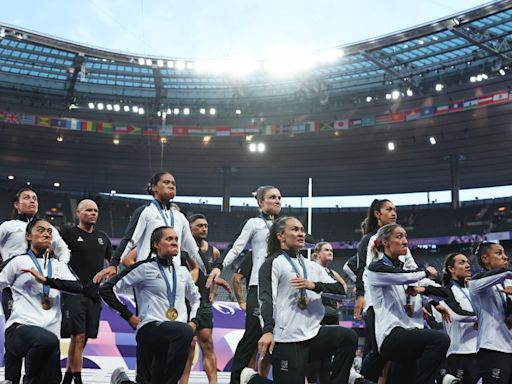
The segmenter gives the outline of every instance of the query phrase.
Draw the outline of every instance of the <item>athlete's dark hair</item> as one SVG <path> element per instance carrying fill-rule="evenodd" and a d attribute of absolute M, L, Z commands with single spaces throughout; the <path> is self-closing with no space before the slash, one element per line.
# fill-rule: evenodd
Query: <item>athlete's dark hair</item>
<path fill-rule="evenodd" d="M 276 219 L 270 228 L 269 233 L 267 240 L 267 251 L 268 257 L 281 249 L 279 238 L 278 240 L 277 236 L 278 234 L 283 232 L 287 222 L 291 219 L 296 219 L 293 217 L 286 216 Z"/>
<path fill-rule="evenodd" d="M 162 176 L 166 174 L 170 174 L 170 172 L 164 171 L 156 173 L 149 179 L 146 189 L 148 193 L 149 194 L 153 196 L 154 194 L 152 187 L 157 185 L 157 184 L 160 180 Z"/>
<path fill-rule="evenodd" d="M 450 267 L 454 267 L 455 263 L 455 257 L 459 255 L 463 255 L 464 256 L 462 253 L 458 252 L 455 252 L 448 254 L 444 262 L 443 268 L 442 281 L 442 285 L 445 286 L 449 284 L 452 279 L 451 273 L 448 268 Z"/>
<path fill-rule="evenodd" d="M 14 196 L 13 199 L 13 203 L 19 202 L 20 200 L 21 194 L 24 192 L 32 192 L 37 193 L 32 189 L 27 187 L 19 190 L 17 192 Z M 18 212 L 16 208 L 13 208 L 12 215 L 11 215 L 14 220 L 18 214 Z"/>
<path fill-rule="evenodd" d="M 386 202 L 392 202 L 388 199 L 384 199 L 380 200 L 375 198 L 368 209 L 366 220 L 365 228 L 363 234 L 367 234 L 375 231 L 379 226 L 377 217 L 375 215 L 375 211 L 379 211 Z"/>
<path fill-rule="evenodd" d="M 157 243 L 162 240 L 164 230 L 168 229 L 172 229 L 172 227 L 168 226 L 162 226 L 158 227 L 154 230 L 153 231 L 150 238 L 150 251 L 148 257 L 149 259 L 154 252 L 156 255 L 156 249 L 154 245 L 156 243 Z"/>
<path fill-rule="evenodd" d="M 483 263 L 482 257 L 489 252 L 492 247 L 496 243 L 488 242 L 480 242 L 475 248 L 473 252 L 477 257 L 478 262 L 481 267 L 485 269 L 484 261 Z"/>
<path fill-rule="evenodd" d="M 26 228 L 26 230 L 25 232 L 27 237 L 30 233 L 31 235 L 32 230 L 37 223 L 43 221 L 51 225 L 51 224 L 47 219 L 43 218 L 35 218 L 29 222 Z M 31 244 L 30 240 L 27 239 L 27 251 L 30 250 L 31 246 Z"/>
<path fill-rule="evenodd" d="M 194 214 L 189 217 L 189 223 L 191 224 L 197 220 L 200 219 L 205 219 L 206 221 L 206 216 L 202 214 Z"/>

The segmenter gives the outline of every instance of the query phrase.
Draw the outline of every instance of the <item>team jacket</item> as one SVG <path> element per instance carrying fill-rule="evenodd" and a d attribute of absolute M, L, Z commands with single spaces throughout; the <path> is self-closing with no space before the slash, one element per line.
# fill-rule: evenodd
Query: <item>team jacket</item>
<path fill-rule="evenodd" d="M 60 305 L 61 299 L 60 290 L 69 293 L 79 293 L 83 290 L 81 283 L 65 263 L 51 257 L 52 269 L 52 277 L 48 278 L 49 296 L 54 305 L 48 310 L 42 309 L 41 300 L 43 293 L 43 284 L 39 282 L 29 273 L 22 272 L 21 268 L 35 268 L 34 261 L 26 254 L 13 257 L 2 263 L 0 275 L 0 290 L 6 287 L 11 287 L 13 296 L 13 307 L 11 315 L 5 325 L 5 329 L 15 323 L 42 327 L 52 332 L 60 339 L 61 313 Z M 37 257 L 37 261 L 46 277 L 48 271 L 48 260 L 45 264 L 43 257 Z"/>
<path fill-rule="evenodd" d="M 156 256 L 143 261 L 139 261 L 110 279 L 100 287 L 100 294 L 105 302 L 127 320 L 133 315 L 126 306 L 120 302 L 114 292 L 114 288 L 123 289 L 130 287 L 134 287 L 137 304 L 138 314 L 142 321 L 138 325 L 137 330 L 149 322 L 158 321 L 167 321 L 166 312 L 169 307 L 169 302 L 167 294 L 167 286 L 158 266 Z M 176 289 L 175 308 L 179 311 L 177 321 L 188 322 L 188 317 L 185 299 L 189 301 L 191 307 L 190 314 L 190 320 L 195 321 L 196 313 L 200 303 L 200 295 L 198 289 L 194 283 L 190 274 L 186 267 L 178 266 L 164 259 L 160 259 L 172 291 Z M 173 286 L 172 268 L 176 268 L 176 288 Z"/>
<path fill-rule="evenodd" d="M 27 252 L 28 245 L 25 236 L 26 228 L 30 220 L 24 215 L 18 215 L 16 219 L 3 222 L 0 226 L 0 253 L 4 261 L 14 256 L 24 254 Z M 52 242 L 51 247 L 57 258 L 65 263 L 68 263 L 70 259 L 70 251 L 68 247 L 61 237 L 56 228 L 52 226 Z"/>
<path fill-rule="evenodd" d="M 251 243 L 253 266 L 249 280 L 249 286 L 258 286 L 258 272 L 267 255 L 267 239 L 269 232 L 269 227 L 272 225 L 273 221 L 263 216 L 248 219 L 228 253 L 225 256 L 222 262 L 222 267 L 228 267 L 242 252 L 247 244 Z"/>
<path fill-rule="evenodd" d="M 324 269 L 318 264 L 300 256 L 305 264 L 308 275 L 307 279 L 315 283 L 315 291 L 305 290 L 308 302 L 307 308 L 303 310 L 297 306 L 297 297 L 300 291 L 291 285 L 290 280 L 297 275 L 281 250 L 266 259 L 260 269 L 258 291 L 261 315 L 263 324 L 262 333 L 273 332 L 274 340 L 281 343 L 298 342 L 308 340 L 316 336 L 320 328 L 325 311 L 321 297 L 321 292 L 340 294 L 345 294 L 343 286 L 331 278 Z M 295 256 L 290 255 L 292 260 L 302 277 L 304 273 Z"/>
<path fill-rule="evenodd" d="M 416 283 L 421 280 L 427 278 L 427 273 L 424 269 L 420 268 L 409 270 L 404 269 L 404 264 L 400 262 L 394 262 L 386 256 L 384 257 L 370 264 L 367 274 L 368 283 L 366 287 L 366 292 L 371 298 L 375 312 L 375 331 L 377 343 L 379 350 L 384 340 L 394 327 L 411 328 L 423 328 L 422 301 L 420 295 L 412 296 L 406 295 L 405 291 L 408 285 Z M 412 316 L 408 316 L 404 307 L 407 303 L 407 299 L 412 307 Z"/>
<path fill-rule="evenodd" d="M 478 330 L 477 347 L 478 351 L 482 348 L 507 353 L 512 353 L 512 330 L 508 329 L 504 321 L 505 315 L 505 311 L 506 295 L 499 290 L 506 286 L 512 285 L 512 270 L 508 269 L 497 269 L 499 270 L 486 271 L 476 274 L 469 283 L 469 290 L 470 298 L 478 318 L 479 325 Z"/>
<path fill-rule="evenodd" d="M 465 287 L 463 282 L 451 282 L 447 287 L 437 287 L 429 286 L 425 287 L 425 294 L 443 299 L 440 304 L 446 307 L 449 311 L 452 321 L 444 324 L 445 329 L 451 340 L 450 346 L 447 352 L 447 356 L 454 354 L 473 354 L 477 352 L 477 329 L 476 325 L 477 319 L 474 309 L 469 297 L 469 290 Z"/>
<path fill-rule="evenodd" d="M 157 228 L 163 226 L 168 226 L 170 222 L 170 211 L 167 209 L 166 222 L 162 217 L 159 209 L 151 201 L 135 210 L 130 220 L 129 224 L 121 241 L 113 256 L 111 264 L 117 266 L 120 262 L 133 248 L 137 248 L 137 261 L 143 260 L 148 257 L 150 249 L 150 238 L 153 231 Z M 170 207 L 174 220 L 174 229 L 178 235 L 180 250 L 188 253 L 195 261 L 201 270 L 206 273 L 197 245 L 191 233 L 188 221 L 183 214 L 173 207 Z M 180 258 L 174 258 L 174 263 L 179 266 L 180 264 Z M 161 208 L 164 207 L 159 203 Z"/>

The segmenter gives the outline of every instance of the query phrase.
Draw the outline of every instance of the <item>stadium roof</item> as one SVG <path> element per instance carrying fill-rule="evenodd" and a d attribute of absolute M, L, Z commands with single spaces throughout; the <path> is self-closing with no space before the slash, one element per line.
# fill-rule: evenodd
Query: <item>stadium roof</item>
<path fill-rule="evenodd" d="M 237 126 L 263 119 L 271 123 L 328 119 L 349 118 L 363 106 L 374 109 L 373 114 L 395 112 L 398 106 L 384 96 L 393 89 L 403 92 L 410 88 L 415 95 L 410 100 L 420 106 L 433 99 L 480 96 L 483 87 L 469 84 L 468 77 L 488 73 L 490 92 L 507 88 L 512 55 L 512 1 L 500 1 L 459 15 L 384 37 L 341 47 L 343 54 L 329 63 L 318 63 L 308 70 L 282 77 L 266 72 L 265 66 L 244 77 L 236 77 L 226 72 L 197 71 L 198 62 L 181 58 L 142 57 L 88 47 L 6 25 L 0 27 L 0 110 L 112 121 L 129 121 L 145 124 L 157 119 L 157 113 L 175 107 L 193 109 L 216 107 L 216 116 L 207 116 L 208 124 Z M 112 145 L 112 136 L 85 132 L 66 132 L 64 143 L 55 142 L 55 130 L 1 123 L 0 172 L 41 185 L 56 181 L 69 190 L 139 192 L 148 175 L 162 168 L 170 169 L 178 179 L 180 193 L 190 195 L 222 195 L 223 174 L 230 168 L 233 195 L 246 195 L 260 184 L 277 184 L 289 196 L 304 195 L 307 176 L 316 177 L 316 195 L 361 194 L 450 189 L 449 157 L 454 155 L 461 159 L 461 186 L 465 188 L 508 184 L 510 180 L 510 108 L 508 104 L 408 123 L 402 117 L 401 124 L 347 130 L 337 137 L 330 132 L 318 132 L 291 137 L 287 134 L 265 138 L 269 150 L 261 157 L 248 153 L 243 138 L 219 138 L 207 145 L 197 138 L 186 137 L 172 138 L 165 145 L 153 137 L 123 137 L 117 146 Z M 144 107 L 144 116 L 130 112 L 88 109 L 90 101 Z M 204 124 L 199 113 L 185 115 L 167 117 L 167 124 Z M 385 147 L 388 140 L 396 142 L 397 150 L 390 154 Z M 445 92 L 436 96 L 435 83 L 445 84 Z M 438 145 L 432 146 L 427 142 L 432 134 L 438 138 Z M 372 103 L 364 102 L 369 95 Z M 242 115 L 234 113 L 240 107 Z"/>

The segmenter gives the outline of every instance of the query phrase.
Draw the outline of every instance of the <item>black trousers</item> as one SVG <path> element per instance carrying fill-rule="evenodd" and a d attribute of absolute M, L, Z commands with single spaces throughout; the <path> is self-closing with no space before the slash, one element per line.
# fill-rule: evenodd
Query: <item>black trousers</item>
<path fill-rule="evenodd" d="M 6 380 L 10 380 L 14 384 L 18 384 L 21 378 L 22 358 L 14 356 L 6 350 L 4 355 L 5 375 Z M 5 321 L 7 321 L 11 315 L 13 303 L 12 290 L 8 287 L 3 289 L 2 294 L 2 306 L 5 318 Z"/>
<path fill-rule="evenodd" d="M 483 384 L 512 384 L 512 354 L 484 349 L 481 349 L 477 354 L 478 364 L 481 376 L 483 380 Z"/>
<path fill-rule="evenodd" d="M 42 327 L 14 324 L 5 331 L 5 339 L 6 351 L 16 358 L 20 359 L 25 358 L 25 375 L 23 381 L 24 384 L 59 384 L 62 378 L 60 363 L 60 356 L 59 341 L 56 335 Z M 6 369 L 6 380 L 11 380 L 7 375 L 7 366 Z"/>
<path fill-rule="evenodd" d="M 477 354 L 451 354 L 447 359 L 447 373 L 457 377 L 461 380 L 463 384 L 476 384 L 480 378 L 480 374 L 478 365 Z"/>
<path fill-rule="evenodd" d="M 363 360 L 360 373 L 366 378 L 372 381 L 378 382 L 377 381 L 385 365 L 386 361 L 379 352 L 375 335 L 375 314 L 373 306 L 371 306 L 366 310 L 365 321 L 365 340 Z"/>
<path fill-rule="evenodd" d="M 193 336 L 192 328 L 186 323 L 169 321 L 159 322 L 155 321 L 147 324 L 138 330 L 136 337 L 137 344 L 142 346 L 142 350 L 147 356 L 151 362 L 151 384 L 177 384 L 183 372 L 188 356 L 189 349 Z"/>
<path fill-rule="evenodd" d="M 251 286 L 247 294 L 246 305 L 246 310 L 245 331 L 243 336 L 237 346 L 233 359 L 230 383 L 233 384 L 240 384 L 240 375 L 242 370 L 247 367 L 252 356 L 258 348 L 258 342 L 262 335 L 261 325 L 259 319 L 259 306 L 257 294 L 257 286 Z"/>
<path fill-rule="evenodd" d="M 303 384 L 306 375 L 307 363 L 311 361 L 319 361 L 332 358 L 330 369 L 330 378 L 329 383 L 343 384 L 347 383 L 352 365 L 357 345 L 358 338 L 355 331 L 337 326 L 322 326 L 318 334 L 313 338 L 307 341 L 291 343 L 276 343 L 272 354 L 270 357 L 272 364 L 273 381 L 278 384 Z"/>
<path fill-rule="evenodd" d="M 329 383 L 330 377 L 330 367 L 332 359 L 332 356 L 330 356 L 326 359 L 317 361 L 313 361 L 308 364 L 306 372 L 306 377 L 309 384 L 314 383 L 325 384 Z M 336 312 L 336 316 L 324 316 L 321 325 L 339 325 L 339 318 Z"/>
<path fill-rule="evenodd" d="M 450 339 L 446 334 L 436 330 L 426 329 L 406 329 L 396 326 L 384 340 L 381 346 L 380 352 L 383 358 L 393 362 L 388 382 L 394 384 L 433 384 L 438 374 L 441 364 L 445 359 L 446 353 L 450 344 Z"/>

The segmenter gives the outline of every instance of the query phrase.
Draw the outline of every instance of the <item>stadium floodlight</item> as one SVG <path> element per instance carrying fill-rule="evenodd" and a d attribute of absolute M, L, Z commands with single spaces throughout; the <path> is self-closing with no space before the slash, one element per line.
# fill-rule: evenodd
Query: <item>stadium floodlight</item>
<path fill-rule="evenodd" d="M 432 38 L 432 40 L 437 41 L 439 38 L 435 35 L 433 35 Z"/>
<path fill-rule="evenodd" d="M 5 28 L 0 28 L 0 38 L 2 38 L 6 36 Z"/>
<path fill-rule="evenodd" d="M 424 41 L 420 39 L 419 41 L 418 39 L 418 44 L 421 45 L 425 44 L 424 43 Z"/>
<path fill-rule="evenodd" d="M 257 151 L 261 153 L 265 152 L 266 148 L 265 144 L 263 143 L 258 143 L 257 146 Z"/>
<path fill-rule="evenodd" d="M 241 110 L 240 109 L 236 109 L 235 112 L 236 115 L 241 115 Z"/>
<path fill-rule="evenodd" d="M 123 108 L 124 112 L 129 112 L 130 111 L 130 107 L 128 105 L 124 105 Z"/>
<path fill-rule="evenodd" d="M 133 107 L 132 105 L 132 112 L 137 113 L 138 113 L 138 108 L 139 110 L 138 106 L 134 105 Z"/>
<path fill-rule="evenodd" d="M 324 51 L 318 52 L 317 56 L 318 62 L 323 63 L 327 63 L 332 62 L 338 59 L 344 55 L 344 51 L 341 49 L 331 49 Z"/>
<path fill-rule="evenodd" d="M 406 91 L 407 96 L 413 96 L 414 93 L 413 93 L 412 89 L 408 88 Z"/>
<path fill-rule="evenodd" d="M 120 105 L 118 104 L 114 104 L 113 107 L 114 111 L 119 112 L 120 110 Z"/>
<path fill-rule="evenodd" d="M 175 115 L 179 115 L 180 111 L 180 109 L 178 108 L 174 108 L 173 112 Z"/>
<path fill-rule="evenodd" d="M 62 133 L 59 132 L 56 138 L 56 141 L 59 142 L 63 142 L 64 139 Z"/>
<path fill-rule="evenodd" d="M 144 108 L 140 107 L 138 110 L 138 114 L 140 115 L 143 115 L 145 113 Z"/>
<path fill-rule="evenodd" d="M 481 74 L 478 74 L 476 77 L 476 81 L 478 81 L 479 82 L 483 80 L 481 79 L 483 79 Z"/>
<path fill-rule="evenodd" d="M 11 180 L 15 180 L 15 176 L 14 175 L 10 175 L 6 177 L 8 178 L 6 179 Z"/>
<path fill-rule="evenodd" d="M 176 69 L 181 70 L 185 69 L 186 64 L 185 63 L 184 61 L 180 60 L 178 61 L 177 61 L 175 65 L 176 67 Z"/>
<path fill-rule="evenodd" d="M 390 141 L 391 142 L 388 142 L 387 146 L 389 151 L 393 151 L 395 150 L 395 146 L 394 142 Z"/>
<path fill-rule="evenodd" d="M 431 145 L 435 145 L 437 142 L 434 136 L 431 136 L 429 139 Z"/>
<path fill-rule="evenodd" d="M 167 62 L 167 67 L 171 69 L 175 67 L 174 61 L 170 60 Z"/>
<path fill-rule="evenodd" d="M 387 93 L 385 96 L 386 99 L 389 100 L 391 99 L 391 94 Z"/>
<path fill-rule="evenodd" d="M 203 139 L 203 143 L 206 144 L 210 143 L 211 139 L 211 136 L 204 136 Z"/>
<path fill-rule="evenodd" d="M 171 115 L 172 113 L 172 112 L 171 108 L 168 108 L 166 112 L 167 112 L 168 115 Z"/>
<path fill-rule="evenodd" d="M 61 186 L 60 182 L 57 181 L 53 183 L 53 185 L 55 188 L 59 188 Z"/>
<path fill-rule="evenodd" d="M 366 102 L 369 103 L 373 100 L 373 97 L 371 96 L 367 96 L 366 98 Z"/>
<path fill-rule="evenodd" d="M 293 51 L 287 50 L 289 51 L 282 51 L 265 59 L 263 64 L 266 71 L 278 75 L 287 75 L 294 72 L 304 71 L 312 68 L 316 60 L 314 55 L 309 52 L 298 50 Z"/>
<path fill-rule="evenodd" d="M 400 91 L 396 90 L 393 90 L 391 94 L 391 98 L 394 100 L 398 99 L 400 96 Z"/>
<path fill-rule="evenodd" d="M 93 102 L 89 102 L 88 105 L 89 109 L 94 109 L 95 108 L 95 104 Z"/>
<path fill-rule="evenodd" d="M 488 75 L 484 73 L 481 75 L 483 80 L 487 80 L 488 79 Z"/>
<path fill-rule="evenodd" d="M 191 61 L 187 62 L 186 65 L 187 69 L 191 70 L 194 69 L 195 65 L 195 63 Z"/>
<path fill-rule="evenodd" d="M 106 104 L 106 109 L 109 111 L 111 111 L 113 108 L 112 104 Z"/>
<path fill-rule="evenodd" d="M 257 150 L 257 144 L 255 143 L 250 143 L 249 146 L 249 151 L 252 152 L 256 152 Z"/>
<path fill-rule="evenodd" d="M 113 144 L 115 145 L 119 145 L 120 143 L 120 139 L 117 137 L 113 139 Z"/>
<path fill-rule="evenodd" d="M 250 59 L 242 57 L 236 57 L 229 60 L 226 65 L 228 71 L 231 75 L 238 76 L 245 76 L 250 74 L 256 72 L 259 66 L 257 61 Z"/>
<path fill-rule="evenodd" d="M 152 60 L 150 59 L 146 59 L 146 65 L 148 66 L 152 66 Z"/>
<path fill-rule="evenodd" d="M 138 60 L 138 64 L 140 65 L 144 65 L 145 63 L 145 59 L 143 58 L 139 58 Z"/>
<path fill-rule="evenodd" d="M 476 76 L 471 76 L 470 78 L 470 82 L 474 83 L 474 82 L 478 81 L 476 79 Z"/>
<path fill-rule="evenodd" d="M 164 61 L 162 59 L 158 59 L 157 62 L 157 66 L 159 67 L 163 67 L 164 65 Z"/>
<path fill-rule="evenodd" d="M 190 113 L 190 109 L 188 108 L 184 108 L 183 110 L 183 114 L 185 115 L 189 115 Z"/>
<path fill-rule="evenodd" d="M 504 68 L 500 68 L 499 70 L 499 74 L 502 76 L 505 76 L 506 72 Z"/>
<path fill-rule="evenodd" d="M 201 73 L 206 71 L 207 69 L 207 63 L 203 60 L 197 60 L 195 63 L 194 67 L 196 71 Z"/>
<path fill-rule="evenodd" d="M 160 140 L 161 144 L 167 144 L 168 142 L 168 141 L 167 137 L 161 137 Z"/>
<path fill-rule="evenodd" d="M 200 112 L 201 115 L 205 115 L 206 113 L 206 109 L 204 108 L 200 108 L 199 112 Z"/>
<path fill-rule="evenodd" d="M 209 114 L 211 115 L 215 115 L 216 113 L 216 109 L 214 108 L 210 108 L 209 110 Z"/>
<path fill-rule="evenodd" d="M 104 104 L 100 102 L 100 103 L 97 104 L 97 109 L 99 110 L 103 110 L 104 108 Z"/>
<path fill-rule="evenodd" d="M 157 111 L 157 116 L 160 117 L 161 117 L 162 114 L 161 111 Z"/>
<path fill-rule="evenodd" d="M 438 82 L 435 86 L 435 90 L 439 92 L 443 90 L 444 86 L 443 84 L 439 83 Z"/>

